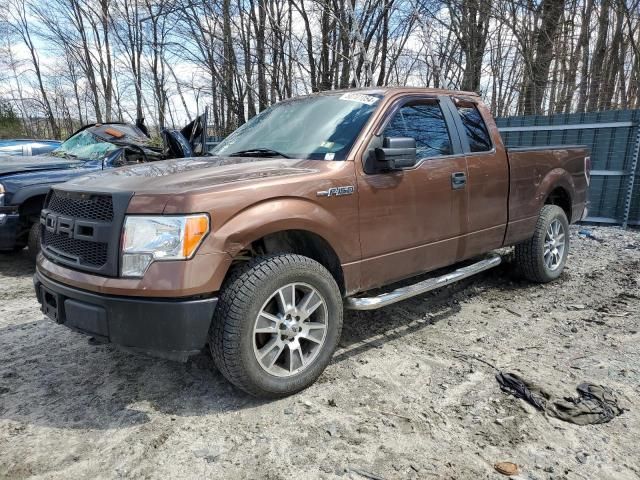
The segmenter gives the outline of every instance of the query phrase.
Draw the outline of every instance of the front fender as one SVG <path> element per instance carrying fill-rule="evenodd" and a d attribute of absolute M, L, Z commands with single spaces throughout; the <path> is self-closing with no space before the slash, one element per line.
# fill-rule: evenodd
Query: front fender
<path fill-rule="evenodd" d="M 340 208 L 338 198 L 332 205 L 333 211 L 342 215 L 337 215 L 315 202 L 302 198 L 279 197 L 254 204 L 237 213 L 217 228 L 214 221 L 214 230 L 207 242 L 211 251 L 224 252 L 234 256 L 248 247 L 253 242 L 270 234 L 288 230 L 302 230 L 312 232 L 327 241 L 337 254 L 342 264 L 357 260 L 359 255 L 359 240 L 356 229 L 348 227 L 356 224 L 355 208 Z"/>
<path fill-rule="evenodd" d="M 29 198 L 35 195 L 46 195 L 50 188 L 56 185 L 96 170 L 93 166 L 86 168 L 73 168 L 50 170 L 39 170 L 28 172 L 23 172 L 12 175 L 7 175 L 0 177 L 0 182 L 11 195 L 10 202 L 14 205 L 19 205 Z"/>
<path fill-rule="evenodd" d="M 23 187 L 13 194 L 10 202 L 14 205 L 21 205 L 27 200 L 33 197 L 38 196 L 42 196 L 47 194 L 53 184 L 38 184 L 40 185 L 35 185 Z"/>

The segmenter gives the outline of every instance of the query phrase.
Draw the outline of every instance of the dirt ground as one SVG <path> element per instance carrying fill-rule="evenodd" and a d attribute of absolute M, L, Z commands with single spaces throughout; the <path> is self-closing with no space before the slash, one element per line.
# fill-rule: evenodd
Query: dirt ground
<path fill-rule="evenodd" d="M 541 287 L 515 279 L 508 264 L 435 293 L 374 312 L 346 313 L 342 344 L 331 365 L 313 387 L 285 400 L 264 402 L 249 397 L 229 385 L 203 354 L 184 365 L 126 353 L 109 346 L 90 344 L 85 337 L 43 318 L 32 293 L 32 267 L 25 253 L 0 257 L 0 478 L 248 478 L 284 479 L 299 478 L 504 478 L 492 468 L 495 462 L 510 461 L 519 464 L 522 479 L 640 479 L 640 233 L 612 228 L 590 228 L 596 239 L 579 236 L 574 226 L 568 267 L 559 281 Z M 576 387 L 583 379 L 613 388 L 627 412 L 604 425 L 578 426 L 548 418 L 522 401 L 501 393 L 492 368 L 472 357 L 477 357 L 506 371 L 516 371 L 554 391 L 574 396 Z"/>

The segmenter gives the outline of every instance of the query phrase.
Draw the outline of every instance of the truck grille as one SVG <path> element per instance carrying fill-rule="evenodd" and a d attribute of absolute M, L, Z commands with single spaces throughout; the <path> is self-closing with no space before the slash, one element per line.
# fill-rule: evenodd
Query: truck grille
<path fill-rule="evenodd" d="M 62 195 L 54 190 L 51 194 L 47 207 L 50 211 L 74 218 L 78 218 L 105 221 L 109 222 L 113 220 L 113 206 L 112 197 L 107 195 L 89 195 L 67 196 Z"/>
<path fill-rule="evenodd" d="M 89 241 L 69 238 L 59 234 L 55 234 L 50 232 L 45 229 L 42 243 L 44 248 L 48 249 L 60 256 L 69 258 L 81 265 L 88 265 L 94 267 L 101 267 L 106 264 L 108 256 L 108 246 L 106 243 Z"/>
<path fill-rule="evenodd" d="M 116 193 L 112 195 L 97 193 L 66 191 L 56 188 L 49 195 L 40 216 L 42 252 L 45 257 L 57 263 L 66 265 L 72 268 L 108 276 L 118 275 L 120 233 L 126 209 L 131 196 L 131 193 Z"/>

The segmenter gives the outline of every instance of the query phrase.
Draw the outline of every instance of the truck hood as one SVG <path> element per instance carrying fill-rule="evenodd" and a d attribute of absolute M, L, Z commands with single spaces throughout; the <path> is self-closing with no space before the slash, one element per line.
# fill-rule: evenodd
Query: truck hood
<path fill-rule="evenodd" d="M 0 176 L 15 173 L 19 173 L 31 171 L 46 170 L 55 170 L 73 168 L 80 166 L 83 162 L 81 161 L 65 159 L 51 156 L 23 156 L 19 157 L 6 155 L 0 155 Z"/>
<path fill-rule="evenodd" d="M 101 191 L 129 191 L 138 193 L 161 194 L 165 193 L 172 194 L 196 190 L 213 188 L 232 183 L 257 181 L 280 177 L 308 174 L 318 171 L 312 167 L 318 162 L 314 160 L 230 157 L 199 157 L 155 162 L 120 168 L 82 176 L 64 184 L 74 190 Z"/>

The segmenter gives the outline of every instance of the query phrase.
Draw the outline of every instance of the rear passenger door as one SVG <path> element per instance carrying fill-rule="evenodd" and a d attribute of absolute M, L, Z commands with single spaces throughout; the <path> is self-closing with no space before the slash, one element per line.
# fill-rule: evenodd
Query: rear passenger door
<path fill-rule="evenodd" d="M 402 170 L 359 175 L 358 187 L 362 254 L 361 281 L 365 289 L 454 263 L 462 253 L 465 235 L 468 230 L 466 180 L 467 175 L 466 158 L 462 150 L 452 118 L 449 97 L 425 98 L 411 96 L 400 99 L 390 108 L 389 113 L 376 127 L 377 133 L 371 143 L 379 141 L 384 137 L 408 137 L 416 139 L 417 165 Z"/>
<path fill-rule="evenodd" d="M 507 223 L 509 184 L 509 172 L 507 155 L 499 141 L 494 141 L 491 135 L 499 135 L 492 117 L 485 106 L 470 99 L 453 98 L 450 104 L 460 137 L 462 148 L 465 154 L 468 172 L 467 182 L 468 208 L 468 237 L 465 242 L 463 256 L 466 258 L 502 246 Z"/>

